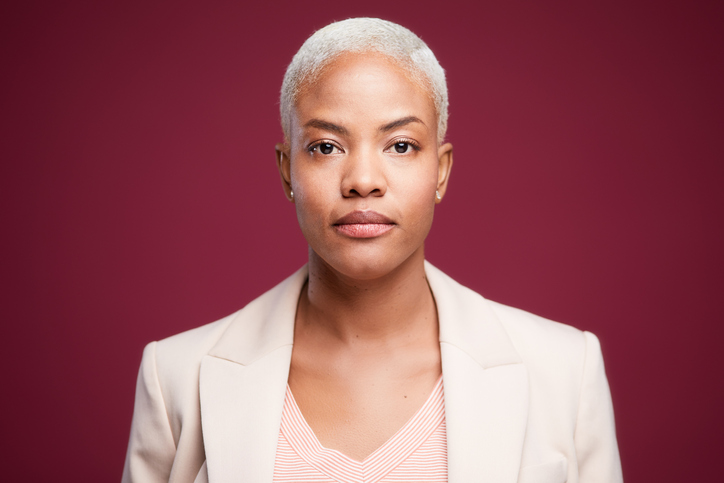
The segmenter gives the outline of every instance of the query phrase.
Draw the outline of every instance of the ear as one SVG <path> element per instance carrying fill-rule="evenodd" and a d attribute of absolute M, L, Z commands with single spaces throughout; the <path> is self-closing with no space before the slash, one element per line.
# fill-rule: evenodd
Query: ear
<path fill-rule="evenodd" d="M 449 143 L 445 143 L 438 148 L 438 177 L 437 190 L 440 195 L 440 199 L 436 199 L 436 203 L 440 203 L 446 192 L 449 178 L 453 163 L 453 146 Z"/>
<path fill-rule="evenodd" d="M 291 180 L 290 153 L 290 148 L 288 144 L 284 143 L 280 143 L 275 146 L 277 165 L 279 171 L 284 192 L 287 199 L 293 202 Z"/>

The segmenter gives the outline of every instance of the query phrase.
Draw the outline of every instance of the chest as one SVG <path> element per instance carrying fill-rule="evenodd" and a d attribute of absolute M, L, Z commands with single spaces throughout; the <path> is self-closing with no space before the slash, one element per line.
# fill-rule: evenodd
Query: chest
<path fill-rule="evenodd" d="M 383 483 L 396 481 L 447 482 L 447 447 L 442 378 L 439 378 L 429 396 L 411 418 L 387 440 L 364 458 L 353 458 L 342 452 L 322 445 L 304 418 L 289 387 L 287 389 L 277 449 L 274 477 L 274 481 L 297 481 L 303 473 L 305 481 L 324 482 L 358 482 Z"/>
<path fill-rule="evenodd" d="M 434 353 L 420 359 L 403 358 L 399 361 L 361 359 L 342 363 L 320 360 L 313 365 L 300 363 L 296 364 L 293 354 L 290 370 L 289 385 L 301 414 L 323 447 L 337 450 L 360 462 L 385 443 L 413 417 L 429 398 L 441 374 L 439 355 Z"/>

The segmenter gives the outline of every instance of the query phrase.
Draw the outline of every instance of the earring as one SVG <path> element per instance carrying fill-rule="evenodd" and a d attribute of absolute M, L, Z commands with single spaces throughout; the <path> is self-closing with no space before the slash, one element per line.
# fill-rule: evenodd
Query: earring
<path fill-rule="evenodd" d="M 294 201 L 294 194 L 292 190 L 290 190 L 290 201 Z"/>
<path fill-rule="evenodd" d="M 438 190 L 436 190 L 436 198 L 438 201 L 441 200 L 441 196 Z"/>

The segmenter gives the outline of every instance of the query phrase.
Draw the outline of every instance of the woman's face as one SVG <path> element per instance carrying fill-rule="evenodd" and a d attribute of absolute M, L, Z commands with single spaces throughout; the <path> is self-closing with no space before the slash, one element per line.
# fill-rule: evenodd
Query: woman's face
<path fill-rule="evenodd" d="M 368 54 L 346 54 L 327 66 L 319 79 L 302 90 L 293 111 L 289 144 L 277 146 L 284 185 L 293 191 L 298 220 L 303 233 L 311 248 L 310 263 L 319 262 L 348 277 L 369 280 L 388 274 L 416 255 L 422 258 L 424 241 L 432 223 L 437 191 L 443 196 L 452 162 L 452 145 L 437 146 L 437 120 L 434 106 L 427 91 L 409 80 L 405 72 L 383 55 Z"/>

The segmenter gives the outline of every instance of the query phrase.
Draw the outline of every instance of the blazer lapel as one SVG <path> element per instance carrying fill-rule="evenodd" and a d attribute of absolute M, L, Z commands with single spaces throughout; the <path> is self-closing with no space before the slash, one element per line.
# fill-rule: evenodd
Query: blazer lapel
<path fill-rule="evenodd" d="M 241 310 L 217 344 L 202 361 L 199 381 L 202 428 L 209 481 L 216 483 L 239 482 L 272 482 L 277 442 L 291 358 L 295 315 L 299 294 L 307 276 L 305 266 L 288 279 Z"/>
<path fill-rule="evenodd" d="M 528 378 L 527 371 L 501 324 L 485 299 L 478 294 L 462 286 L 426 262 L 426 275 L 437 305 L 438 312 L 445 397 L 448 450 L 448 473 L 450 482 L 463 482 L 516 483 L 519 471 L 528 413 Z"/>

